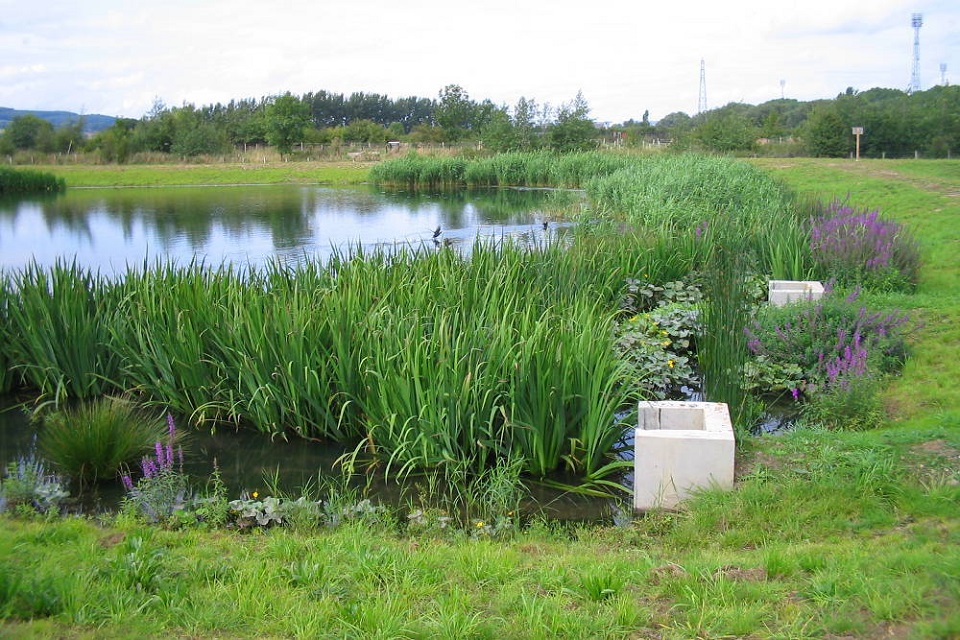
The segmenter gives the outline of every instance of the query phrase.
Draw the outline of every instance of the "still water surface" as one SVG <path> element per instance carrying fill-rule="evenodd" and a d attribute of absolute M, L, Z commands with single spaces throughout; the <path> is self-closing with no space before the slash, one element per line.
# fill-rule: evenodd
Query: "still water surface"
<path fill-rule="evenodd" d="M 131 267 L 168 259 L 184 264 L 196 259 L 214 267 L 223 263 L 258 266 L 274 260 L 287 263 L 310 259 L 326 260 L 334 251 L 345 252 L 357 247 L 393 250 L 403 247 L 435 247 L 434 229 L 442 229 L 436 241 L 468 247 L 478 235 L 492 237 L 507 235 L 532 240 L 543 233 L 544 209 L 559 198 L 577 197 L 569 192 L 523 189 L 467 191 L 437 195 L 380 192 L 369 187 L 333 188 L 304 185 L 262 185 L 258 186 L 95 189 L 70 189 L 62 195 L 22 200 L 0 200 L 0 269 L 16 269 L 34 260 L 43 267 L 66 258 L 98 270 L 105 275 L 116 275 Z"/>

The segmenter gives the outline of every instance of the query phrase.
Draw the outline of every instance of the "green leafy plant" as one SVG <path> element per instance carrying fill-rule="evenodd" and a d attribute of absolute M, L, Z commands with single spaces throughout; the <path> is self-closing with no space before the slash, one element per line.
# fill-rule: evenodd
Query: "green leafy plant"
<path fill-rule="evenodd" d="M 60 476 L 48 470 L 44 461 L 32 449 L 28 454 L 19 456 L 15 461 L 8 463 L 0 483 L 0 511 L 26 506 L 41 513 L 56 512 L 61 504 L 69 495 L 65 488 L 65 482 Z"/>

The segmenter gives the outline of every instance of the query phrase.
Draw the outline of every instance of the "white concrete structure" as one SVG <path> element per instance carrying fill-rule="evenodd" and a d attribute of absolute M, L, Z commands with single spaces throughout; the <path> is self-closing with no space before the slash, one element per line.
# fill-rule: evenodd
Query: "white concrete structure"
<path fill-rule="evenodd" d="M 635 432 L 634 507 L 637 512 L 658 508 L 673 509 L 694 490 L 713 486 L 728 489 L 733 487 L 734 475 L 735 439 L 727 404 L 721 403 L 667 401 L 639 402 L 638 427 Z"/>
<path fill-rule="evenodd" d="M 771 305 L 782 306 L 792 302 L 807 300 L 816 300 L 822 297 L 824 293 L 824 285 L 818 281 L 801 281 L 769 280 L 768 300 Z"/>

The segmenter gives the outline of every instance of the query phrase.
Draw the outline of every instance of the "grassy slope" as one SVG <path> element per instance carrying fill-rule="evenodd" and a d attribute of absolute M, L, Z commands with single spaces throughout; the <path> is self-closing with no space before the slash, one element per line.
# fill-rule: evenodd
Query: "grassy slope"
<path fill-rule="evenodd" d="M 0 634 L 15 637 L 157 637 L 174 634 L 196 637 L 409 637 L 520 638 L 585 637 L 680 638 L 733 636 L 797 638 L 960 637 L 960 441 L 955 384 L 958 313 L 957 245 L 958 175 L 935 165 L 911 164 L 777 160 L 762 162 L 800 190 L 829 196 L 850 193 L 851 199 L 905 222 L 922 238 L 928 262 L 918 294 L 876 300 L 922 313 L 925 323 L 916 340 L 914 359 L 890 390 L 896 420 L 886 427 L 863 433 L 800 432 L 748 442 L 739 456 L 740 482 L 735 492 L 706 492 L 682 515 L 652 514 L 625 527 L 554 531 L 540 526 L 503 542 L 405 536 L 363 527 L 306 533 L 277 529 L 265 535 L 157 531 L 135 525 L 99 527 L 83 522 L 0 521 L 0 576 L 16 575 L 38 619 L 0 625 Z M 13 581 L 0 579 L 0 604 Z"/>
<path fill-rule="evenodd" d="M 883 216 L 904 223 L 921 241 L 924 264 L 920 286 L 915 295 L 888 298 L 887 303 L 909 311 L 922 322 L 911 358 L 902 377 L 891 385 L 889 401 L 894 419 L 960 424 L 960 364 L 955 357 L 960 351 L 960 211 L 960 162 L 892 161 L 863 161 L 859 162 L 812 160 L 781 161 L 771 160 L 760 163 L 799 191 L 827 198 L 839 195 L 860 206 L 880 209 Z"/>

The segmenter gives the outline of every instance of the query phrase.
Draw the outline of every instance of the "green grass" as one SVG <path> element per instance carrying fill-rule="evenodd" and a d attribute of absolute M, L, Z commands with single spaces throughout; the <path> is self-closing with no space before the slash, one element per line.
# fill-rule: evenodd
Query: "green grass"
<path fill-rule="evenodd" d="M 134 165 L 44 165 L 36 168 L 64 180 L 68 187 L 102 187 L 259 184 L 299 183 L 312 184 L 317 183 L 337 185 L 358 184 L 366 181 L 369 165 L 357 163 L 303 162 L 292 163 L 184 165 L 173 164 L 155 165 L 148 164 Z"/>

